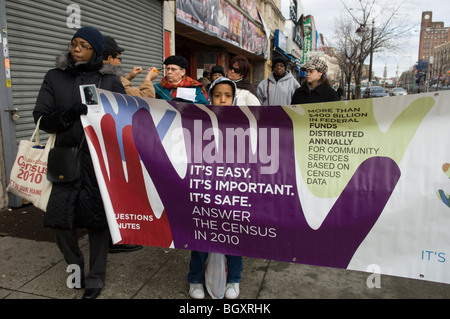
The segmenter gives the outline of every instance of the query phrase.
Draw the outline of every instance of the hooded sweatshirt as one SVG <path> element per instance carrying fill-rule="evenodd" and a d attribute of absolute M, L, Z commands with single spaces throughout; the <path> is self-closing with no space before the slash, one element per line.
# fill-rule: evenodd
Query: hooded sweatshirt
<path fill-rule="evenodd" d="M 233 104 L 231 105 L 237 105 L 237 98 L 238 100 L 237 93 L 237 88 L 235 82 L 226 77 L 221 77 L 217 79 L 210 85 L 208 93 L 208 100 L 209 104 L 212 104 L 212 93 L 213 89 L 217 84 L 222 83 L 228 83 L 232 86 L 233 90 Z"/>
<path fill-rule="evenodd" d="M 285 75 L 277 81 L 272 72 L 267 79 L 265 79 L 258 85 L 257 92 L 258 97 L 262 105 L 290 105 L 292 97 L 296 89 L 300 87 L 299 83 L 293 76 L 291 72 L 287 70 Z M 269 84 L 269 90 L 266 89 Z"/>

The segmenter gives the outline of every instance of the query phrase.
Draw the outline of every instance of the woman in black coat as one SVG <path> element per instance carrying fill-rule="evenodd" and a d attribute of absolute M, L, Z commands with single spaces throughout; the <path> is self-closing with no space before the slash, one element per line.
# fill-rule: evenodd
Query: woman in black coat
<path fill-rule="evenodd" d="M 290 104 L 300 104 L 315 103 L 333 101 L 338 101 L 339 97 L 336 91 L 332 88 L 330 83 L 326 76 L 328 68 L 325 62 L 317 58 L 314 58 L 307 62 L 303 68 L 302 66 L 302 71 L 306 71 L 307 74 L 305 83 L 295 91 Z"/>
<path fill-rule="evenodd" d="M 81 171 L 80 178 L 74 182 L 62 183 L 54 183 L 44 218 L 44 226 L 54 228 L 56 242 L 64 256 L 67 263 L 80 266 L 81 277 L 79 283 L 87 288 L 82 298 L 96 298 L 100 293 L 103 286 L 106 273 L 106 260 L 109 242 L 109 233 L 104 209 L 91 158 L 80 119 L 80 115 L 87 114 L 88 108 L 81 101 L 79 85 L 95 84 L 99 88 L 125 94 L 125 91 L 117 75 L 103 73 L 103 60 L 102 56 L 104 45 L 103 35 L 97 30 L 91 27 L 84 27 L 77 31 L 69 45 L 70 51 L 57 59 L 57 68 L 51 70 L 46 74 L 38 96 L 33 115 L 36 123 L 40 117 L 40 128 L 49 133 L 56 133 L 55 146 L 82 146 L 81 157 Z M 75 232 L 75 228 L 86 228 L 89 234 L 90 252 L 90 273 L 84 277 L 84 258 L 78 246 L 78 240 Z"/>

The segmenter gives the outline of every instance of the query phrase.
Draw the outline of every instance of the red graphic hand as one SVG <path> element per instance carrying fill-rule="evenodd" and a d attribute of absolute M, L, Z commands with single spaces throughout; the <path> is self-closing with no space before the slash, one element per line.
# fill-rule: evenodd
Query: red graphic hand
<path fill-rule="evenodd" d="M 124 148 L 124 152 L 126 163 L 127 179 L 125 176 L 116 130 L 116 125 L 112 115 L 106 114 L 101 121 L 101 126 L 107 157 L 105 161 L 103 156 L 98 138 L 93 127 L 91 126 L 86 127 L 86 133 L 92 142 L 98 155 L 101 169 L 110 197 L 113 208 L 121 226 L 120 232 L 122 237 L 121 243 L 137 244 L 148 245 L 149 244 L 162 247 L 169 247 L 172 241 L 172 236 L 168 219 L 165 209 L 159 219 L 155 215 L 148 199 L 139 156 L 133 140 L 131 126 L 126 126 L 123 128 L 122 137 Z M 109 171 L 106 167 L 107 160 Z"/>

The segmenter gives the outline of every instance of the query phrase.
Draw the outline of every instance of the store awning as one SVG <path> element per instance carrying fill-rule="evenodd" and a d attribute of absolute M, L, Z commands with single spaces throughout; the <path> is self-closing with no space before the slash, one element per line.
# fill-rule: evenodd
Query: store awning
<path fill-rule="evenodd" d="M 298 72 L 299 72 L 299 76 L 301 76 L 303 77 L 307 75 L 302 71 L 301 70 L 302 65 L 299 60 L 296 59 L 282 50 L 281 48 L 277 47 L 275 47 L 275 50 L 280 53 L 291 61 L 295 64 Z"/>

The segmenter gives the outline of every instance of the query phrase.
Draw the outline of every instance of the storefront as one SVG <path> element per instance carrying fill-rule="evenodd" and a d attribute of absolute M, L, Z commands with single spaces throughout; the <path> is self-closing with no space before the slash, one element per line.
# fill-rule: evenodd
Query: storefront
<path fill-rule="evenodd" d="M 249 80 L 256 86 L 264 77 L 264 63 L 268 56 L 267 37 L 262 20 L 253 2 L 245 3 L 253 7 L 246 10 L 224 0 L 214 1 L 177 1 L 176 5 L 175 40 L 175 54 L 185 56 L 190 62 L 189 76 L 197 79 L 201 77 L 204 70 L 209 71 L 213 65 L 221 65 L 226 72 L 229 59 L 233 56 L 239 54 L 244 56 L 248 59 L 252 66 Z"/>
<path fill-rule="evenodd" d="M 29 139 L 35 127 L 32 114 L 40 87 L 45 74 L 48 70 L 55 67 L 55 58 L 64 52 L 75 30 L 83 26 L 92 26 L 98 28 L 103 34 L 113 36 L 120 46 L 126 49 L 122 56 L 124 72 L 129 72 L 134 65 L 146 68 L 153 66 L 160 68 L 164 59 L 163 0 L 151 0 L 141 1 L 137 0 L 119 1 L 85 0 L 61 0 L 57 1 L 47 0 L 32 1 L 26 0 L 0 0 L 1 23 L 2 71 L 0 78 L 2 96 L 1 101 L 2 135 L 4 151 L 3 158 L 7 173 L 1 172 L 7 181 L 15 156 L 17 142 L 22 139 Z M 18 206 L 20 203 L 17 198 L 10 196 L 9 206 Z M 136 78 L 137 82 L 143 79 L 143 75 Z M 9 117 L 7 110 L 16 110 L 16 112 L 11 111 Z M 6 186 L 4 181 L 2 187 Z"/>

